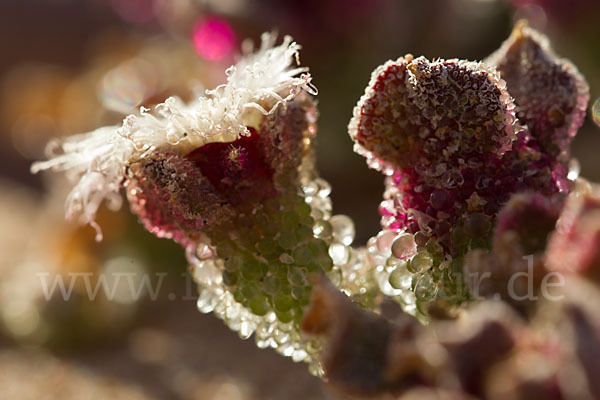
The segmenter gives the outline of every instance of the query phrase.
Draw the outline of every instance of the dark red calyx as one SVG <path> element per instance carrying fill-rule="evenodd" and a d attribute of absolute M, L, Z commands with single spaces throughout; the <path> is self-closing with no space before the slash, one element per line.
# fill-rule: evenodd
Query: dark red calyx
<path fill-rule="evenodd" d="M 241 136 L 233 142 L 226 143 L 218 142 L 206 144 L 194 150 L 186 156 L 191 161 L 201 170 L 202 175 L 206 177 L 215 188 L 219 192 L 230 200 L 233 205 L 243 202 L 247 202 L 249 197 L 254 199 L 270 197 L 276 192 L 273 183 L 273 169 L 265 158 L 263 151 L 258 144 L 259 134 L 254 128 L 248 128 L 250 136 Z"/>

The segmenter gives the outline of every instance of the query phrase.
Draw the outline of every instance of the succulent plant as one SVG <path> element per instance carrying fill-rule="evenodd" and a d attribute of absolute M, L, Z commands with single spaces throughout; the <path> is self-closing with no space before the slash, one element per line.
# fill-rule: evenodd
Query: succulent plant
<path fill-rule="evenodd" d="M 126 117 L 122 126 L 103 128 L 67 139 L 57 147 L 63 151 L 31 167 L 34 172 L 47 169 L 64 170 L 78 181 L 67 200 L 67 213 L 95 226 L 94 215 L 103 199 L 118 207 L 120 190 L 124 189 L 131 209 L 150 233 L 175 240 L 184 248 L 200 293 L 197 307 L 203 312 L 213 312 L 244 339 L 254 334 L 258 347 L 271 347 L 296 361 L 307 361 L 313 374 L 325 373 L 330 383 L 345 393 L 368 396 L 389 394 L 423 398 L 598 398 L 596 354 L 600 351 L 599 322 L 592 310 L 600 300 L 598 284 L 598 189 L 576 176 L 568 146 L 583 121 L 589 96 L 586 82 L 571 63 L 555 56 L 544 36 L 519 22 L 509 39 L 485 61 L 434 60 L 408 55 L 377 67 L 348 127 L 357 152 L 385 176 L 386 190 L 380 208 L 382 230 L 362 248 L 353 248 L 354 226 L 349 216 L 331 216 L 330 185 L 318 175 L 314 159 L 317 113 L 314 88 L 306 68 L 294 66 L 300 48 L 287 37 L 276 47 L 274 35 L 264 34 L 261 48 L 227 70 L 227 82 L 187 105 L 173 97 L 151 110 Z M 407 313 L 397 320 L 385 315 L 391 298 Z M 578 388 L 564 380 L 567 369 L 577 375 Z M 560 329 L 546 333 L 553 323 Z"/>
<path fill-rule="evenodd" d="M 583 120 L 589 95 L 587 83 L 572 64 L 555 56 L 544 36 L 520 22 L 500 49 L 484 62 L 470 62 L 462 60 L 438 60 L 431 62 L 423 57 L 415 58 L 410 55 L 386 63 L 376 69 L 366 90 L 355 109 L 349 128 L 357 152 L 367 158 L 368 165 L 386 174 L 386 191 L 380 207 L 383 229 L 370 243 L 371 258 L 381 271 L 382 291 L 397 298 L 408 312 L 426 316 L 429 308 L 443 302 L 445 306 L 461 303 L 471 297 L 462 283 L 464 258 L 469 251 L 491 248 L 491 233 L 500 209 L 514 193 L 529 191 L 545 196 L 564 197 L 574 184 L 569 177 L 569 144 Z"/>

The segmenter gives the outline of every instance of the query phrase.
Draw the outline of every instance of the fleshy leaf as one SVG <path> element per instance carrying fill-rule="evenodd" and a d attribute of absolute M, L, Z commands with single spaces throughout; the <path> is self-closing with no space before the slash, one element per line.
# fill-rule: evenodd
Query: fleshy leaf
<path fill-rule="evenodd" d="M 219 224 L 231 218 L 234 210 L 228 202 L 211 184 L 194 163 L 182 156 L 171 153 L 156 153 L 151 157 L 131 164 L 128 170 L 128 177 L 125 184 L 127 196 L 132 210 L 148 230 L 159 237 L 171 238 L 185 244 L 189 241 L 198 240 L 202 227 L 208 224 Z"/>
<path fill-rule="evenodd" d="M 498 157 L 508 150 L 515 137 L 513 104 L 503 82 L 495 70 L 479 63 L 457 60 L 439 60 L 431 62 L 423 57 L 414 59 L 410 54 L 395 61 L 389 61 L 375 70 L 365 93 L 354 110 L 354 116 L 349 125 L 350 136 L 357 142 L 360 152 L 376 158 L 393 167 L 413 168 L 423 174 L 436 174 L 440 170 L 466 162 L 471 155 L 479 159 L 484 155 Z"/>
<path fill-rule="evenodd" d="M 527 26 L 526 21 L 520 21 L 515 27 L 511 35 L 499 49 L 488 58 L 485 62 L 496 67 L 505 81 L 517 107 L 517 115 L 521 123 L 526 124 L 542 150 L 552 158 L 565 163 L 568 158 L 568 146 L 583 122 L 589 97 L 589 87 L 585 80 L 574 65 L 567 60 L 557 57 L 551 48 L 547 37 Z"/>
<path fill-rule="evenodd" d="M 550 234 L 554 231 L 556 223 L 559 217 L 562 204 L 562 197 L 549 198 L 534 192 L 515 194 L 499 213 L 494 238 L 494 247 L 498 247 L 501 242 L 510 242 L 510 246 L 522 248 L 523 254 L 532 254 L 544 252 Z"/>

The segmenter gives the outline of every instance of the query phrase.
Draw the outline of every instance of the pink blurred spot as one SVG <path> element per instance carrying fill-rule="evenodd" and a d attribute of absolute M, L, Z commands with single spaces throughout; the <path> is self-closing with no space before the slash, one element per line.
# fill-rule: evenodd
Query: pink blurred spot
<path fill-rule="evenodd" d="M 193 41 L 198 54 L 205 59 L 210 60 L 219 60 L 230 54 L 233 50 L 235 38 L 234 33 L 230 25 L 224 20 L 216 18 L 210 18 L 197 22 L 193 30 Z"/>

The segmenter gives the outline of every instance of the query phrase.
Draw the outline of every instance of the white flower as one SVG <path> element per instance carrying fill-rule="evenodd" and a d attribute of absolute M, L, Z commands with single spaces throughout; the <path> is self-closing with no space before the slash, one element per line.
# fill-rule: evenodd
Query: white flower
<path fill-rule="evenodd" d="M 267 114 L 294 98 L 302 90 L 316 95 L 316 89 L 311 83 L 311 78 L 307 68 L 297 67 L 299 46 L 289 36 L 285 37 L 282 44 L 275 46 L 276 34 L 263 33 L 261 46 L 255 53 L 247 54 L 235 65 L 227 69 L 227 82 L 186 105 L 177 97 L 167 98 L 165 102 L 156 106 L 154 112 L 141 107 L 139 114 L 126 116 L 121 126 L 103 127 L 91 132 L 72 136 L 58 144 L 59 154 L 49 154 L 49 160 L 34 163 L 31 168 L 32 173 L 50 169 L 65 172 L 71 179 L 77 182 L 66 200 L 66 213 L 68 218 L 79 215 L 80 222 L 94 225 L 94 217 L 98 208 L 104 199 L 109 200 L 109 205 L 118 208 L 121 201 L 119 193 L 127 165 L 131 162 L 147 157 L 158 149 L 184 154 L 209 142 L 230 142 L 247 133 L 247 127 L 257 120 L 257 115 Z"/>

